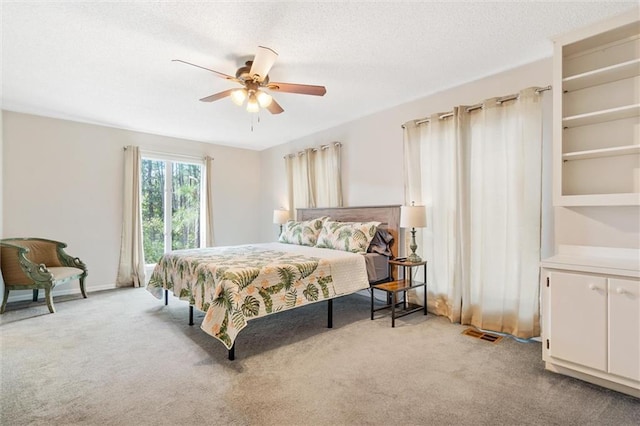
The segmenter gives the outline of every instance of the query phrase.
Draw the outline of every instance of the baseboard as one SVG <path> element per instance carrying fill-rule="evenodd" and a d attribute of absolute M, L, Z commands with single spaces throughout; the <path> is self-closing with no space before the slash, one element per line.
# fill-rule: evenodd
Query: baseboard
<path fill-rule="evenodd" d="M 545 362 L 545 369 L 559 374 L 565 375 L 591 383 L 600 386 L 607 388 L 639 398 L 640 398 L 640 388 L 628 386 L 624 384 L 615 382 L 586 373 L 581 372 L 549 362 Z"/>
<path fill-rule="evenodd" d="M 32 300 L 33 296 L 33 290 L 12 290 L 9 294 L 8 303 L 22 301 Z M 79 284 L 72 287 L 64 289 L 53 290 L 52 295 L 55 299 L 56 296 L 80 294 Z M 105 284 L 107 285 L 91 286 L 87 286 L 86 290 L 88 294 L 94 291 L 99 291 L 117 288 L 115 284 Z M 44 290 L 40 288 L 39 296 L 40 298 L 44 297 Z"/>

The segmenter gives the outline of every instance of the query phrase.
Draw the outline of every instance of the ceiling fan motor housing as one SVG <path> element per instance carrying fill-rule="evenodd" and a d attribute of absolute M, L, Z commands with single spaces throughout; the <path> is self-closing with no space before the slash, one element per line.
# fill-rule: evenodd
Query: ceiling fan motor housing
<path fill-rule="evenodd" d="M 250 75 L 250 71 L 253 63 L 253 61 L 246 61 L 245 66 L 241 67 L 237 70 L 235 74 L 236 78 L 240 79 L 245 82 L 253 81 L 258 79 Z M 266 75 L 260 85 L 266 85 L 270 79 Z"/>

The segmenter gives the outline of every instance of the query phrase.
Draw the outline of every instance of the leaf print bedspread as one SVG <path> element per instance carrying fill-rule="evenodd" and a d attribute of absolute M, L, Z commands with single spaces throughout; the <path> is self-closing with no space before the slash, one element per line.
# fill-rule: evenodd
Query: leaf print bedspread
<path fill-rule="evenodd" d="M 332 275 L 332 260 L 294 251 L 284 245 L 255 244 L 250 245 L 174 251 L 164 255 L 153 270 L 147 289 L 160 299 L 164 289 L 171 290 L 179 298 L 187 301 L 206 314 L 201 326 L 203 330 L 221 341 L 230 350 L 237 335 L 246 325 L 248 320 L 311 303 L 368 287 L 363 258 L 362 268 L 365 272 L 363 284 L 357 269 L 358 282 L 349 284 L 349 288 L 336 292 Z M 344 271 L 338 273 L 344 276 Z"/>

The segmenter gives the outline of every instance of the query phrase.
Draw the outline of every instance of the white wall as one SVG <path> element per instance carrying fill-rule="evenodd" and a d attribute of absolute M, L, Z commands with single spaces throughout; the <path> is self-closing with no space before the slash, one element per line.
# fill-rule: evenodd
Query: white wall
<path fill-rule="evenodd" d="M 306 147 L 312 147 L 334 141 L 343 142 L 343 175 L 344 205 L 349 206 L 404 204 L 404 197 L 402 132 L 401 125 L 407 121 L 424 117 L 437 112 L 450 111 L 453 106 L 477 104 L 487 98 L 512 94 L 531 86 L 548 86 L 552 80 L 552 60 L 549 58 L 440 92 L 312 135 L 266 150 L 261 152 L 263 206 L 262 217 L 263 240 L 272 240 L 276 230 L 270 223 L 270 211 L 280 205 L 286 205 L 286 183 L 283 156 Z M 551 102 L 547 104 L 549 118 Z M 544 96 L 551 97 L 548 91 Z"/>
<path fill-rule="evenodd" d="M 595 207 L 574 207 L 570 208 L 560 207 L 555 208 L 555 225 L 558 230 L 556 237 L 556 244 L 563 245 L 598 246 L 619 248 L 640 249 L 640 208 L 636 206 Z"/>
<path fill-rule="evenodd" d="M 123 160 L 123 146 L 138 145 L 143 149 L 196 156 L 210 155 L 214 157 L 214 215 L 216 244 L 229 245 L 253 242 L 259 238 L 259 227 L 254 214 L 259 208 L 260 157 L 258 152 L 62 120 L 11 112 L 3 111 L 3 136 L 4 176 L 2 233 L 3 237 L 20 236 L 35 236 L 68 242 L 68 253 L 82 258 L 89 268 L 87 287 L 89 291 L 114 287 L 120 250 Z M 77 283 L 71 283 L 59 287 L 55 294 L 77 291 Z"/>

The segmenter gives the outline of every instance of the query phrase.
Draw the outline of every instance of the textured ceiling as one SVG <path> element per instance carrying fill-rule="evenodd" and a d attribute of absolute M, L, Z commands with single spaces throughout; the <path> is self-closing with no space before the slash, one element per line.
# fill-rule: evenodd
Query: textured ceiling
<path fill-rule="evenodd" d="M 10 2 L 2 0 L 2 109 L 37 114 L 213 143 L 261 150 L 469 81 L 552 55 L 550 37 L 631 9 L 637 2 L 371 2 L 160 2 Z M 280 54 L 269 75 L 272 81 L 324 85 L 328 93 L 323 97 L 279 93 L 273 94 L 285 111 L 281 115 L 250 114 L 227 99 L 205 104 L 197 99 L 236 86 L 207 71 L 170 61 L 180 58 L 230 75 L 255 53 L 258 45 L 270 46 Z"/>

